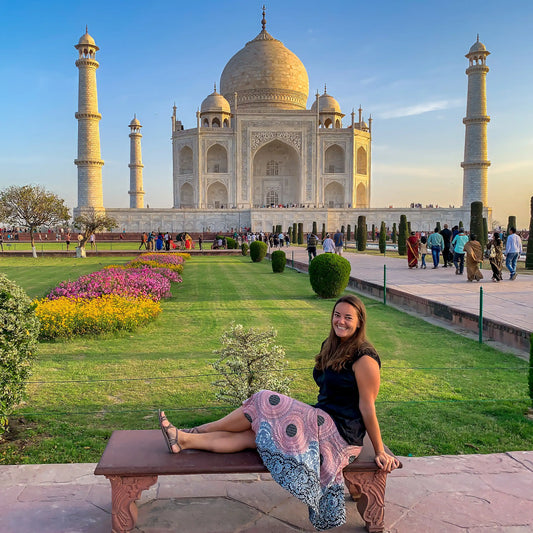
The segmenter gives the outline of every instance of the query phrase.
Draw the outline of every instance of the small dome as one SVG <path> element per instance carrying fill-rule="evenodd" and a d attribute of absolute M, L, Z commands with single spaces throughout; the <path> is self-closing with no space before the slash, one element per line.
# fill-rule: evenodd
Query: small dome
<path fill-rule="evenodd" d="M 342 114 L 341 111 L 340 106 L 336 99 L 332 96 L 328 94 L 324 90 L 324 94 L 319 97 L 319 113 L 333 113 Z M 316 99 L 311 106 L 311 110 L 316 112 Z"/>
<path fill-rule="evenodd" d="M 220 113 L 230 113 L 230 105 L 226 98 L 220 94 L 216 92 L 216 88 L 215 91 L 209 95 L 205 98 L 201 105 L 201 113 L 211 112 Z"/>
<path fill-rule="evenodd" d="M 135 126 L 142 127 L 139 120 L 135 116 L 130 123 L 129 126 Z"/>
<path fill-rule="evenodd" d="M 477 41 L 472 45 L 469 51 L 469 54 L 475 53 L 484 52 L 488 53 L 486 48 L 484 44 L 479 41 L 479 34 L 477 37 Z"/>
<path fill-rule="evenodd" d="M 86 32 L 86 33 L 80 37 L 78 44 L 81 45 L 88 45 L 95 46 L 95 40 L 89 35 L 87 31 Z"/>

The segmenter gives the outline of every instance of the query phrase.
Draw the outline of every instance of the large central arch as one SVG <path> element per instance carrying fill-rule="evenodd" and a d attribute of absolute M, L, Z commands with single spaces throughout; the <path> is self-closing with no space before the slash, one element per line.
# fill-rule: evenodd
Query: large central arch
<path fill-rule="evenodd" d="M 272 198 L 277 198 L 278 204 L 298 204 L 303 202 L 301 195 L 301 168 L 299 156 L 295 149 L 287 144 L 276 139 L 270 142 L 258 150 L 253 159 L 253 190 L 252 197 L 254 206 L 261 206 L 270 205 Z"/>

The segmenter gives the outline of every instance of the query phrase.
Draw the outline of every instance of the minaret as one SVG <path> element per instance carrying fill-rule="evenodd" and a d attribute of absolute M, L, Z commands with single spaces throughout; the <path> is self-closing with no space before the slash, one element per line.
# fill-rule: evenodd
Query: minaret
<path fill-rule="evenodd" d="M 94 56 L 99 49 L 96 45 L 94 39 L 87 33 L 87 27 L 86 32 L 75 46 L 79 53 L 79 57 L 75 64 L 79 70 L 78 111 L 74 114 L 78 122 L 78 158 L 74 161 L 78 168 L 78 208 L 103 208 L 102 169 L 104 162 L 101 158 L 100 147 L 99 124 L 101 117 L 98 111 L 96 77 L 96 69 L 100 66 Z"/>
<path fill-rule="evenodd" d="M 480 41 L 478 35 L 477 40 L 466 55 L 469 60 L 469 67 L 465 70 L 468 77 L 468 88 L 466 116 L 463 120 L 465 127 L 465 139 L 464 160 L 461 164 L 464 170 L 463 179 L 463 208 L 469 208 L 472 201 L 481 201 L 486 208 L 487 204 L 487 175 L 490 162 L 487 158 L 487 125 L 490 120 L 486 110 L 486 75 L 490 69 L 486 66 L 486 58 L 490 53 Z"/>
<path fill-rule="evenodd" d="M 129 135 L 130 139 L 130 161 L 129 165 L 130 171 L 130 189 L 128 193 L 130 196 L 130 208 L 144 208 L 144 202 L 143 197 L 145 193 L 143 190 L 143 177 L 142 170 L 144 166 L 142 163 L 141 146 L 141 142 L 142 134 L 140 133 L 141 125 L 135 114 L 129 125 L 131 132 Z"/>

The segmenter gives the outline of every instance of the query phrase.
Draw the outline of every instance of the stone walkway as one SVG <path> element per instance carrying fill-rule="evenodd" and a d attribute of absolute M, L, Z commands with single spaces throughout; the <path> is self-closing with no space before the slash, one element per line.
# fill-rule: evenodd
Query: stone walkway
<path fill-rule="evenodd" d="M 533 531 L 533 451 L 482 455 L 423 457 L 400 457 L 405 467 L 388 476 L 385 523 L 389 533 L 528 533 Z M 144 493 L 139 503 L 139 520 L 133 531 L 147 533 L 179 532 L 186 533 L 280 533 L 313 530 L 307 518 L 307 509 L 270 479 L 268 475 L 201 475 L 190 477 L 160 477 L 156 485 Z M 35 465 L 0 466 L 0 533 L 98 533 L 111 531 L 111 491 L 108 481 L 93 475 L 95 464 Z M 383 282 L 383 264 L 387 264 L 387 286 L 475 311 L 478 307 L 480 285 L 485 291 L 485 316 L 529 330 L 533 329 L 533 276 L 520 276 L 513 282 L 492 283 L 489 276 L 479 284 L 466 283 L 464 277 L 455 276 L 454 269 L 409 270 L 403 259 L 347 253 L 352 266 L 352 275 L 376 283 Z M 354 504 L 347 500 L 347 524 L 332 531 L 361 533 L 366 530 Z M 288 260 L 295 252 L 295 260 L 308 260 L 304 249 L 286 248 Z"/>

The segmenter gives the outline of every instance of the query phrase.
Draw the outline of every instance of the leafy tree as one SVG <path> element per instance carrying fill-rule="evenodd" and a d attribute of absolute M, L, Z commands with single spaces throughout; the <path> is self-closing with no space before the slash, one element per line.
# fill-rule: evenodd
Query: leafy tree
<path fill-rule="evenodd" d="M 379 241 L 379 247 L 380 253 L 386 254 L 386 226 L 384 221 L 382 221 L 381 224 L 380 228 Z"/>
<path fill-rule="evenodd" d="M 406 244 L 408 236 L 408 228 L 407 219 L 406 215 L 402 214 L 400 218 L 398 236 L 398 254 L 402 256 L 402 255 L 406 255 L 407 251 L 407 244 Z"/>
<path fill-rule="evenodd" d="M 530 214 L 529 235 L 527 245 L 526 259 L 525 266 L 527 270 L 533 270 L 533 195 L 530 201 Z"/>
<path fill-rule="evenodd" d="M 39 323 L 34 311 L 35 305 L 21 288 L 4 275 L 0 273 L 0 435 L 6 431 L 8 423 L 8 416 L 14 406 L 23 399 L 25 390 L 25 382 L 31 372 L 31 366 L 36 354 L 37 340 L 39 329 Z"/>
<path fill-rule="evenodd" d="M 11 186 L 0 191 L 0 220 L 14 226 L 27 228 L 30 234 L 33 256 L 37 258 L 34 239 L 36 230 L 42 226 L 49 227 L 58 224 L 67 223 L 70 218 L 69 211 L 63 200 L 53 193 L 38 185 L 27 185 L 23 186 Z"/>
<path fill-rule="evenodd" d="M 283 375 L 287 368 L 288 363 L 285 358 L 285 352 L 282 346 L 274 344 L 277 333 L 272 329 L 262 331 L 255 328 L 246 329 L 240 324 L 232 324 L 230 330 L 225 332 L 221 338 L 222 348 L 213 352 L 219 357 L 211 366 L 221 374 L 221 378 L 212 384 L 219 390 L 216 394 L 216 399 L 234 406 L 238 405 L 255 393 L 263 389 L 276 391 L 283 394 L 289 394 L 289 387 L 290 379 Z"/>
<path fill-rule="evenodd" d="M 80 230 L 82 238 L 79 242 L 79 247 L 81 252 L 81 256 L 85 258 L 85 245 L 92 234 L 106 229 L 110 230 L 118 226 L 116 219 L 108 215 L 103 211 L 99 211 L 93 208 L 84 211 L 81 215 L 76 216 L 74 220 L 74 227 Z"/>
<path fill-rule="evenodd" d="M 366 249 L 367 237 L 367 233 L 366 216 L 362 215 L 358 217 L 357 230 L 357 251 L 365 251 Z"/>

